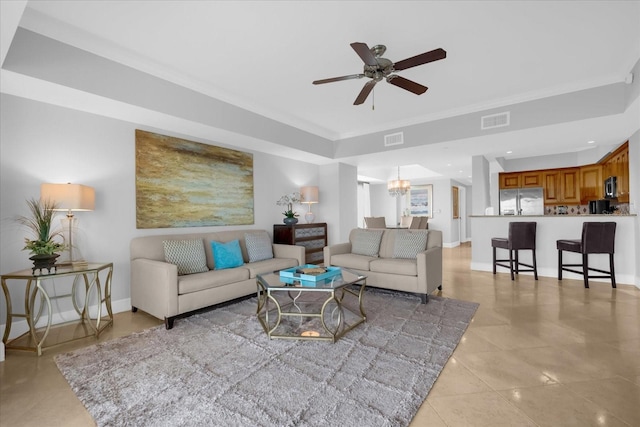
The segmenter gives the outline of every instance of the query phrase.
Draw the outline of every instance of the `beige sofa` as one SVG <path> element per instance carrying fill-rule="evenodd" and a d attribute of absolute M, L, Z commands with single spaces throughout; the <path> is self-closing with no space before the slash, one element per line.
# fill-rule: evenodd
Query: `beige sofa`
<path fill-rule="evenodd" d="M 368 229 L 355 229 L 350 232 L 349 242 L 324 247 L 324 257 L 325 265 L 344 267 L 367 276 L 367 286 L 390 289 L 419 294 L 423 303 L 427 303 L 429 295 L 437 289 L 442 289 L 442 232 L 437 230 Z M 363 240 L 372 240 L 365 233 L 382 233 L 378 249 L 375 248 L 375 243 L 363 244 Z M 424 233 L 421 237 L 412 233 Z M 413 246 L 408 248 L 402 246 Z M 426 245 L 424 240 L 426 235 Z"/>
<path fill-rule="evenodd" d="M 173 235 L 158 235 L 133 238 L 130 245 L 131 277 L 131 299 L 132 311 L 142 310 L 164 321 L 167 329 L 172 329 L 175 318 L 187 315 L 196 310 L 252 294 L 257 292 L 256 275 L 305 264 L 305 248 L 300 246 L 277 244 L 271 243 L 274 258 L 250 262 L 245 239 L 245 233 L 267 233 L 263 230 L 236 230 L 227 231 Z M 178 266 L 165 261 L 165 241 L 196 240 L 202 239 L 206 257 L 206 271 L 192 274 L 178 275 Z M 211 246 L 211 242 L 229 242 L 239 240 L 244 264 L 237 267 L 216 270 Z"/>

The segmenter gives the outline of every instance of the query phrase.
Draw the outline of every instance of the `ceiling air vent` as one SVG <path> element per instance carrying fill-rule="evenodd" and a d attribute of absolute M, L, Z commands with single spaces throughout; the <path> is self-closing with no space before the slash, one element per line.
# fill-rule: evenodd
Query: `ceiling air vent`
<path fill-rule="evenodd" d="M 481 129 L 484 130 L 489 129 L 510 126 L 510 112 L 504 112 L 502 113 L 494 114 L 481 117 Z"/>
<path fill-rule="evenodd" d="M 384 137 L 384 146 L 388 147 L 389 146 L 400 145 L 404 143 L 403 136 L 403 132 L 399 132 L 397 133 L 386 135 Z"/>

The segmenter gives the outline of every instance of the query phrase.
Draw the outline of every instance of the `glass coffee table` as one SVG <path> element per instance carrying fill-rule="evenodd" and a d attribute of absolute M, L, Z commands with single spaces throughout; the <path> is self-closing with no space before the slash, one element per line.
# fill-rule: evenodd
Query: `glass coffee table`
<path fill-rule="evenodd" d="M 298 280 L 295 278 L 281 277 L 279 272 L 257 275 L 257 317 L 270 339 L 324 340 L 334 342 L 352 329 L 366 320 L 363 304 L 363 298 L 367 277 L 342 268 L 339 274 L 317 281 Z"/>

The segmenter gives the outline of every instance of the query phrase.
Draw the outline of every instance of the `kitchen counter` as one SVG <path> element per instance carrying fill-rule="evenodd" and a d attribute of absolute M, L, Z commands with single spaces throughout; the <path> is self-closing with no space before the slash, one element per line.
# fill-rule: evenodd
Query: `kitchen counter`
<path fill-rule="evenodd" d="M 572 215 L 471 215 L 472 255 L 471 270 L 492 271 L 492 258 L 491 237 L 508 237 L 508 223 L 514 221 L 535 221 L 537 225 L 536 251 L 539 276 L 557 277 L 557 254 L 556 241 L 560 239 L 580 239 L 583 221 L 602 222 L 616 221 L 615 258 L 616 282 L 622 284 L 634 284 L 636 275 L 636 265 L 640 255 L 636 251 L 635 241 L 637 222 L 637 214 L 620 215 L 616 214 L 574 214 Z M 608 257 L 603 255 L 589 255 L 589 263 L 591 267 L 608 270 Z M 570 262 L 581 263 L 581 255 L 573 253 L 565 253 L 564 258 Z M 523 251 L 519 254 L 524 262 L 531 263 L 531 251 Z M 563 271 L 563 278 L 582 280 L 582 276 Z M 507 251 L 498 250 L 498 258 L 508 258 Z M 498 268 L 498 273 L 508 272 L 507 269 Z M 593 281 L 608 281 L 605 279 L 589 279 Z M 533 273 L 521 273 L 526 276 Z"/>
<path fill-rule="evenodd" d="M 636 217 L 638 214 L 557 214 L 555 215 L 470 215 L 470 217 L 495 218 L 537 218 L 542 217 L 546 218 L 569 217 L 594 217 L 601 218 L 606 217 L 606 218 L 629 217 Z"/>

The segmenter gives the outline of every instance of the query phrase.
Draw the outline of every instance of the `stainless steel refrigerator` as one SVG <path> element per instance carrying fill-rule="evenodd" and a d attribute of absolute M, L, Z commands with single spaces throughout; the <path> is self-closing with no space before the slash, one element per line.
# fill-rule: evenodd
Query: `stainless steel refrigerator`
<path fill-rule="evenodd" d="M 500 190 L 499 199 L 500 197 L 500 215 L 544 215 L 544 203 L 543 188 L 537 188 L 509 189 Z"/>

